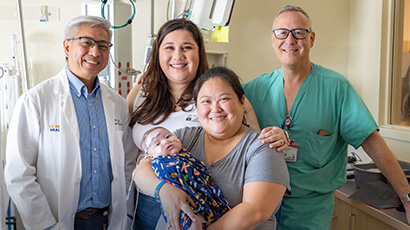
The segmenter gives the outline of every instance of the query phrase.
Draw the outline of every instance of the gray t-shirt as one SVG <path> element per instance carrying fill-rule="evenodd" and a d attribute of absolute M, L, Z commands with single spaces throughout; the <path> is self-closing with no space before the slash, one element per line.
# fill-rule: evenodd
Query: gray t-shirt
<path fill-rule="evenodd" d="M 290 192 L 289 176 L 286 164 L 282 153 L 279 153 L 275 150 L 269 148 L 268 144 L 262 144 L 262 141 L 258 139 L 259 133 L 253 129 L 249 128 L 237 145 L 224 157 L 210 166 L 207 164 L 204 153 L 204 132 L 202 127 L 191 127 L 180 129 L 175 131 L 176 136 L 181 140 L 183 145 L 194 156 L 205 163 L 213 181 L 220 187 L 225 198 L 232 208 L 242 202 L 243 190 L 243 185 L 250 182 L 261 181 L 272 182 L 285 185 Z M 264 224 L 256 229 L 276 229 L 275 210 L 270 219 Z"/>

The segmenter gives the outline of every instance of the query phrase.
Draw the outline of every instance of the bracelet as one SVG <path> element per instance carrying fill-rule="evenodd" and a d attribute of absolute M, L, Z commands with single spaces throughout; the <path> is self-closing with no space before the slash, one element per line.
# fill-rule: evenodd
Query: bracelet
<path fill-rule="evenodd" d="M 161 181 L 157 186 L 154 193 L 154 196 L 156 200 L 159 200 L 158 193 L 160 189 L 166 182 L 167 181 Z"/>
<path fill-rule="evenodd" d="M 289 135 L 287 131 L 285 130 L 283 130 L 284 133 L 287 140 L 287 144 L 289 145 L 290 141 Z"/>

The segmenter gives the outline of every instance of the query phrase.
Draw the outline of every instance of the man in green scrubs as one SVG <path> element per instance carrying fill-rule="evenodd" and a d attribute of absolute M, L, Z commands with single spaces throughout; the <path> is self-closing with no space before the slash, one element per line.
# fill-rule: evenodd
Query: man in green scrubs
<path fill-rule="evenodd" d="M 287 6 L 278 13 L 275 19 L 271 39 L 274 50 L 281 63 L 282 68 L 269 74 L 264 74 L 244 85 L 245 94 L 253 106 L 259 122 L 260 127 L 264 129 L 261 133 L 261 137 L 268 141 L 271 136 L 269 132 L 274 126 L 281 127 L 288 131 L 291 141 L 286 153 L 287 164 L 291 178 L 292 195 L 286 195 L 283 201 L 281 216 L 279 222 L 279 229 L 308 229 L 321 230 L 330 229 L 331 217 L 334 206 L 334 198 L 333 191 L 343 186 L 346 181 L 347 147 L 348 143 L 357 148 L 361 146 L 375 162 L 391 183 L 399 196 L 404 198 L 410 191 L 410 187 L 396 159 L 378 132 L 378 126 L 363 101 L 347 79 L 340 74 L 311 62 L 309 54 L 315 40 L 315 34 L 312 29 L 309 17 L 300 7 Z M 410 203 L 404 205 L 410 214 Z"/>

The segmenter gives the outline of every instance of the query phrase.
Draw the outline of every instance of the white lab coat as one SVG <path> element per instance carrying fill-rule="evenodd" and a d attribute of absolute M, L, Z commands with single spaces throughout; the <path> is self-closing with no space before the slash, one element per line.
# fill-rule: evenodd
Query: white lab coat
<path fill-rule="evenodd" d="M 8 191 L 22 217 L 23 223 L 26 229 L 44 229 L 57 223 L 56 229 L 69 230 L 73 228 L 79 198 L 80 184 L 82 173 L 79 140 L 79 130 L 76 113 L 70 92 L 65 67 L 59 74 L 48 80 L 39 84 L 21 96 L 15 107 L 7 138 L 6 155 L 5 178 Z M 117 230 L 126 228 L 126 195 L 137 153 L 135 145 L 132 140 L 129 125 L 130 118 L 127 105 L 124 99 L 115 92 L 106 86 L 101 84 L 101 93 L 106 119 L 113 177 L 111 203 L 109 213 L 109 229 Z"/>

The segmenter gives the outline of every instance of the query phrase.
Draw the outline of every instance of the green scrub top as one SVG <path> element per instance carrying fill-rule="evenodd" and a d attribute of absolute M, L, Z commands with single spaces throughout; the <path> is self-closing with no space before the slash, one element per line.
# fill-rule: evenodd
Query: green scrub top
<path fill-rule="evenodd" d="M 278 229 L 294 230 L 298 229 L 323 230 L 330 228 L 332 211 L 334 206 L 333 191 L 341 187 L 346 181 L 347 151 L 347 143 L 357 148 L 373 131 L 378 129 L 377 124 L 358 94 L 347 79 L 340 74 L 313 63 L 312 70 L 300 88 L 289 114 L 292 120 L 292 125 L 288 131 L 291 138 L 298 147 L 297 158 L 296 162 L 287 162 L 290 178 L 292 195 L 285 194 L 282 205 L 282 212 L 280 217 Z M 260 127 L 277 126 L 281 128 L 286 116 L 286 106 L 283 85 L 283 70 L 279 69 L 269 74 L 265 74 L 243 85 L 245 95 L 251 103 L 255 111 Z M 329 135 L 319 135 L 320 130 L 326 131 Z"/>
<path fill-rule="evenodd" d="M 287 196 L 297 197 L 310 196 L 315 193 L 323 194 L 332 192 L 343 185 L 346 181 L 347 149 L 347 143 L 357 148 L 373 131 L 378 129 L 377 124 L 362 100 L 351 84 L 343 75 L 315 64 L 313 64 L 312 70 L 302 85 L 299 91 L 289 114 L 292 120 L 292 125 L 289 130 L 290 139 L 295 140 L 295 145 L 299 146 L 296 162 L 287 162 L 291 180 L 292 194 Z M 255 111 L 260 127 L 276 126 L 281 127 L 286 116 L 286 106 L 283 85 L 283 70 L 279 69 L 269 74 L 264 74 L 253 80 L 243 85 L 245 95 L 251 103 Z M 317 135 L 321 129 L 331 133 L 327 136 Z"/>

